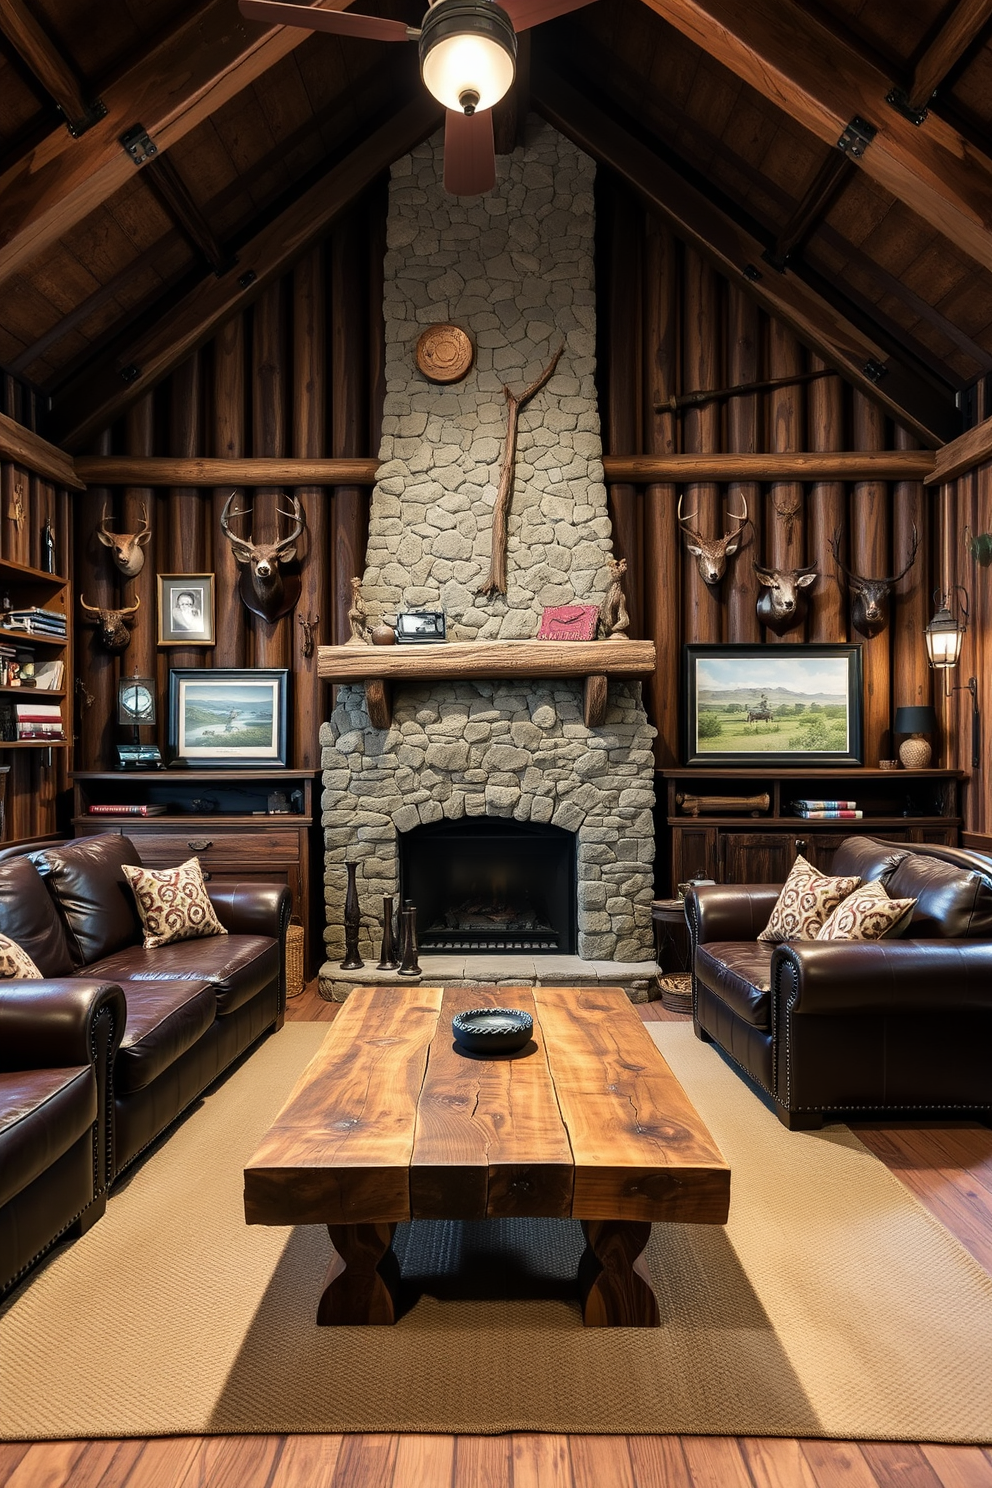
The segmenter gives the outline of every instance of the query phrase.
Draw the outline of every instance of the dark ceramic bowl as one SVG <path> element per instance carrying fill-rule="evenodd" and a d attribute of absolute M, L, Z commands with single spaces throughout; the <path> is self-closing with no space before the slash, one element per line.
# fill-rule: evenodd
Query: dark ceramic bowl
<path fill-rule="evenodd" d="M 452 1018 L 452 1031 L 456 1042 L 464 1049 L 473 1053 L 489 1055 L 513 1053 L 522 1049 L 531 1039 L 534 1019 L 527 1013 L 519 1010 L 500 1008 L 485 1008 L 463 1012 Z"/>

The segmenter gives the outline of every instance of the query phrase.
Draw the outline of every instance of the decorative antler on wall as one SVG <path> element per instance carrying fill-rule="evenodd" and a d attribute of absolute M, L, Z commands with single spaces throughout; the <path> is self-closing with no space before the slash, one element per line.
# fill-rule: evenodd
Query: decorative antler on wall
<path fill-rule="evenodd" d="M 290 517 L 294 524 L 292 532 L 273 543 L 255 543 L 251 537 L 240 537 L 232 533 L 229 526 L 230 518 L 246 516 L 250 513 L 230 508 L 236 493 L 232 491 L 221 514 L 220 525 L 233 550 L 235 558 L 242 569 L 239 586 L 242 601 L 252 611 L 271 623 L 294 607 L 299 597 L 301 586 L 299 574 L 284 574 L 280 566 L 296 558 L 296 543 L 304 529 L 305 519 L 302 506 L 298 498 L 292 497 L 292 511 L 277 510 L 280 515 Z"/>
<path fill-rule="evenodd" d="M 550 379 L 566 346 L 563 340 L 550 362 L 535 382 L 520 395 L 515 395 L 505 384 L 503 390 L 508 406 L 508 419 L 505 446 L 493 516 L 493 532 L 490 569 L 486 579 L 477 592 L 489 597 L 506 593 L 506 560 L 508 515 L 512 499 L 518 422 L 520 411 Z"/>

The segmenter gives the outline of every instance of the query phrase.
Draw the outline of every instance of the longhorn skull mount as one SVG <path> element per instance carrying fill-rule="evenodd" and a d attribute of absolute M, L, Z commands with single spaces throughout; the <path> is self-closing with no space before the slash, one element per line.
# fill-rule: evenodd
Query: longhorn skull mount
<path fill-rule="evenodd" d="M 152 532 L 148 524 L 147 509 L 143 504 L 141 517 L 142 525 L 141 530 L 131 534 L 113 533 L 108 528 L 108 524 L 112 519 L 109 510 L 105 507 L 96 535 L 101 543 L 110 548 L 113 561 L 119 570 L 128 577 L 133 578 L 143 569 L 145 559 L 144 546 L 151 540 Z"/>
<path fill-rule="evenodd" d="M 98 618 L 84 622 L 98 627 L 98 639 L 107 651 L 115 654 L 120 653 L 127 649 L 131 639 L 130 630 L 136 622 L 136 613 L 140 606 L 140 597 L 136 597 L 134 606 L 111 609 L 87 604 L 83 595 L 80 593 L 80 604 L 83 609 Z"/>
<path fill-rule="evenodd" d="M 854 629 L 867 638 L 875 637 L 888 626 L 890 615 L 889 605 L 891 589 L 913 567 L 920 545 L 919 535 L 915 524 L 912 530 L 912 545 L 908 561 L 899 573 L 883 577 L 871 577 L 857 574 L 845 566 L 840 557 L 840 531 L 836 529 L 829 542 L 836 565 L 845 578 L 851 595 L 851 622 Z"/>
<path fill-rule="evenodd" d="M 699 531 L 689 525 L 696 520 L 696 512 L 686 517 L 682 516 L 682 495 L 678 499 L 677 516 L 680 527 L 688 540 L 686 546 L 688 552 L 695 557 L 698 572 L 704 583 L 710 586 L 718 585 L 725 573 L 727 559 L 738 551 L 742 543 L 743 533 L 749 521 L 746 498 L 742 497 L 744 511 L 740 515 L 728 512 L 727 516 L 739 524 L 735 531 L 724 533 L 721 538 L 705 539 Z"/>
<path fill-rule="evenodd" d="M 283 572 L 282 565 L 295 561 L 297 542 L 305 527 L 305 516 L 299 498 L 292 497 L 292 512 L 277 507 L 278 515 L 286 516 L 295 524 L 288 535 L 270 543 L 255 543 L 252 537 L 245 538 L 230 532 L 229 519 L 253 515 L 250 511 L 231 510 L 236 493 L 232 491 L 221 514 L 220 525 L 232 548 L 235 558 L 242 569 L 239 582 L 240 597 L 248 609 L 270 623 L 292 610 L 299 598 L 301 587 L 300 574 Z"/>
<path fill-rule="evenodd" d="M 818 574 L 815 564 L 804 568 L 776 569 L 753 563 L 753 568 L 763 588 L 756 605 L 756 612 L 760 622 L 775 633 L 781 635 L 798 626 L 804 621 L 808 608 L 808 597 L 804 591 L 816 581 Z"/>

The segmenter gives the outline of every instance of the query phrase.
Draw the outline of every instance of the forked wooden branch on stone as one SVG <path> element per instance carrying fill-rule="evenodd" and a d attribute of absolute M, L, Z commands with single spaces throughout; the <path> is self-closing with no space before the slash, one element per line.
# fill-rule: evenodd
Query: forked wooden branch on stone
<path fill-rule="evenodd" d="M 489 597 L 506 593 L 506 570 L 508 517 L 513 491 L 518 420 L 520 411 L 548 381 L 554 372 L 565 346 L 564 340 L 548 365 L 537 379 L 521 395 L 515 395 L 505 383 L 503 389 L 508 406 L 508 421 L 503 459 L 493 516 L 493 532 L 490 569 L 486 579 L 477 592 Z"/>

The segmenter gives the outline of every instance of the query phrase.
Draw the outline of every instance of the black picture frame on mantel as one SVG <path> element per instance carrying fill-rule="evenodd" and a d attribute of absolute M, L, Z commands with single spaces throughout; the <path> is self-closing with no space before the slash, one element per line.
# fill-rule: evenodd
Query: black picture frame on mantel
<path fill-rule="evenodd" d="M 812 767 L 859 766 L 863 763 L 862 649 L 860 645 L 787 644 L 751 645 L 688 644 L 684 646 L 682 703 L 683 763 L 703 767 L 775 767 L 805 769 Z"/>
<path fill-rule="evenodd" d="M 169 714 L 169 750 L 173 763 L 199 768 L 282 767 L 287 766 L 288 732 L 287 726 L 288 668 L 258 668 L 244 669 L 196 668 L 170 670 Z"/>

